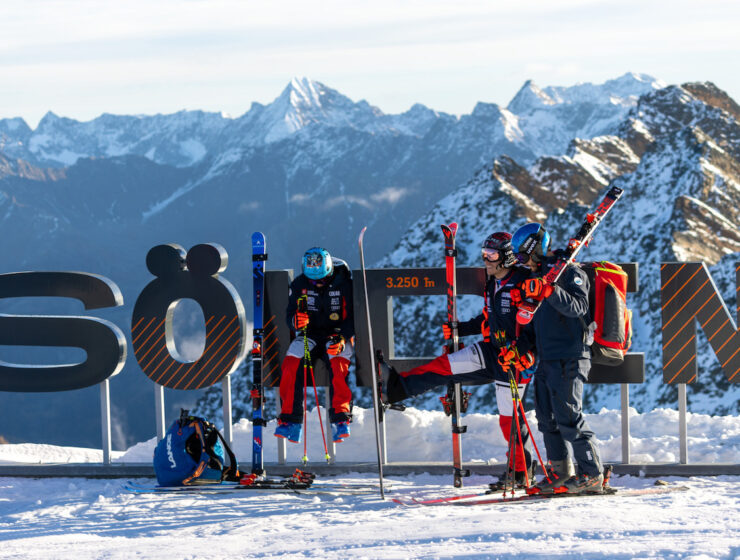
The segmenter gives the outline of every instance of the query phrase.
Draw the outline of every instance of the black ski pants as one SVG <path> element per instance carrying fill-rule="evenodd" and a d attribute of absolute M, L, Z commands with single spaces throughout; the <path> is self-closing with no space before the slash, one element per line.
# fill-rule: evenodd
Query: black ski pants
<path fill-rule="evenodd" d="M 534 376 L 535 394 L 535 410 L 539 429 L 543 437 L 549 461 L 558 461 L 567 459 L 569 454 L 566 441 L 571 444 L 578 472 L 592 476 L 601 473 L 602 469 L 594 434 L 588 426 L 582 412 L 583 384 L 587 379 L 591 364 L 588 358 L 575 358 L 560 360 L 542 360 Z"/>

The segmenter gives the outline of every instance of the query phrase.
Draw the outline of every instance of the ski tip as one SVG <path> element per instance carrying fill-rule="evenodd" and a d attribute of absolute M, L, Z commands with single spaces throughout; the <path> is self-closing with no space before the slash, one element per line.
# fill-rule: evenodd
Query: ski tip
<path fill-rule="evenodd" d="M 359 242 L 361 243 L 364 237 L 364 235 L 367 229 L 367 226 L 364 226 L 361 231 L 359 237 Z"/>

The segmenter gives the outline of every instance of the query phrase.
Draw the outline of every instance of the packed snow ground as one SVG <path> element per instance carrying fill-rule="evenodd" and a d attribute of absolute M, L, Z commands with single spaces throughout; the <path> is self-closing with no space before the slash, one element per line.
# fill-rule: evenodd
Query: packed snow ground
<path fill-rule="evenodd" d="M 612 496 L 465 507 L 405 507 L 394 504 L 390 497 L 446 495 L 483 489 L 491 478 L 478 476 L 467 479 L 465 490 L 452 489 L 450 476 L 412 475 L 386 477 L 390 490 L 384 502 L 377 493 L 362 495 L 296 495 L 268 494 L 171 495 L 131 494 L 122 489 L 122 480 L 0 478 L 0 558 L 158 558 L 302 558 L 393 559 L 432 558 L 681 559 L 740 559 L 740 477 L 666 478 L 670 484 L 687 486 L 689 491 L 651 496 Z M 388 416 L 389 460 L 445 460 L 449 455 L 449 420 L 440 413 L 413 410 Z M 740 463 L 740 418 L 689 415 L 689 455 L 691 461 Z M 657 410 L 644 414 L 631 413 L 633 462 L 674 462 L 678 452 L 676 411 Z M 469 460 L 501 462 L 504 450 L 496 415 L 467 414 L 468 433 L 462 443 Z M 13 463 L 100 461 L 100 451 L 24 444 L 0 446 L 0 462 Z M 350 440 L 338 446 L 338 460 L 374 460 L 369 414 L 359 410 Z M 619 413 L 605 410 L 587 418 L 599 438 L 605 460 L 620 460 Z M 245 421 L 234 427 L 235 450 L 248 463 L 250 428 Z M 150 461 L 153 442 L 142 442 L 115 460 Z M 614 487 L 639 488 L 653 486 L 654 478 L 622 477 L 613 479 Z M 375 483 L 376 474 L 355 474 L 324 480 Z M 323 457 L 319 431 L 309 433 L 310 457 Z M 274 438 L 266 437 L 267 461 L 274 450 Z M 292 446 L 289 461 L 302 455 L 302 446 Z"/>

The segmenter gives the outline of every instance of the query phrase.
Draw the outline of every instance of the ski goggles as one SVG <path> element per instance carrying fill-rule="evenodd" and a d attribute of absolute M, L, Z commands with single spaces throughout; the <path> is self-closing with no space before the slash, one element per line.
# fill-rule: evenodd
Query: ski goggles
<path fill-rule="evenodd" d="M 492 262 L 497 262 L 502 259 L 502 255 L 500 251 L 496 249 L 482 248 L 481 252 L 482 254 L 482 258 L 487 261 Z"/>
<path fill-rule="evenodd" d="M 311 253 L 305 256 L 305 263 L 307 267 L 311 268 L 322 267 L 323 265 L 323 256 L 318 253 Z"/>

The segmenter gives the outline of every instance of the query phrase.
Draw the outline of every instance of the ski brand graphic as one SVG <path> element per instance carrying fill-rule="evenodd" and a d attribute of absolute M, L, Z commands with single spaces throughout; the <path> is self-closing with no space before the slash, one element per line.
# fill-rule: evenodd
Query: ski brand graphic
<path fill-rule="evenodd" d="M 177 465 L 175 460 L 172 449 L 172 433 L 168 433 L 166 440 L 166 446 L 167 456 L 170 463 L 173 469 L 175 469 Z"/>

